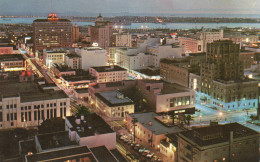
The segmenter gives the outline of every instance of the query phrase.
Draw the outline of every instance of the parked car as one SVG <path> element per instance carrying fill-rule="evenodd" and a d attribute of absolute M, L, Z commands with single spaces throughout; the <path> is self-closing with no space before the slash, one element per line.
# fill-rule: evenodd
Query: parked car
<path fill-rule="evenodd" d="M 144 156 L 145 156 L 150 153 L 150 150 L 144 150 L 142 154 Z"/>
<path fill-rule="evenodd" d="M 122 139 L 122 140 L 127 138 L 127 136 L 123 135 L 119 138 L 121 139 Z"/>
<path fill-rule="evenodd" d="M 124 139 L 123 140 L 124 143 L 128 143 L 130 141 L 126 138 Z"/>
<path fill-rule="evenodd" d="M 144 148 L 140 148 L 139 151 L 141 153 L 145 151 L 146 149 Z"/>
<path fill-rule="evenodd" d="M 137 147 L 141 147 L 141 145 L 137 143 L 137 144 L 134 145 Z"/>
<path fill-rule="evenodd" d="M 154 153 L 150 153 L 145 156 L 148 158 L 152 158 L 154 155 Z"/>

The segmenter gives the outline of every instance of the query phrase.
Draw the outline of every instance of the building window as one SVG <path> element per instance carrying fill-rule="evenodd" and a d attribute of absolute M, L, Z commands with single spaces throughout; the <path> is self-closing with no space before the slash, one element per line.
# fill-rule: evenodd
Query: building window
<path fill-rule="evenodd" d="M 37 120 L 37 111 L 34 111 L 34 120 Z"/>
<path fill-rule="evenodd" d="M 6 105 L 6 108 L 9 109 L 9 105 Z"/>
<path fill-rule="evenodd" d="M 18 105 L 14 104 L 14 108 L 17 108 L 17 106 Z"/>
<path fill-rule="evenodd" d="M 7 121 L 9 121 L 9 114 L 7 114 Z"/>

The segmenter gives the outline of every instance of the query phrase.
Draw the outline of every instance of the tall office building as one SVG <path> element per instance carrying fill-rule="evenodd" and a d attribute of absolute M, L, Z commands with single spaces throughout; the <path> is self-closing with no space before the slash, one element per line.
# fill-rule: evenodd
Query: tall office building
<path fill-rule="evenodd" d="M 243 77 L 243 65 L 239 58 L 240 49 L 239 44 L 234 43 L 230 40 L 220 40 L 208 44 L 207 49 L 206 57 L 206 61 L 202 62 L 199 80 L 196 78 L 192 79 L 191 84 L 197 84 L 190 87 L 196 87 L 197 93 L 197 99 L 204 100 L 207 104 L 220 110 L 236 110 L 241 109 L 256 108 L 258 105 L 257 99 L 258 91 L 258 82 L 254 80 Z"/>
<path fill-rule="evenodd" d="M 72 28 L 72 39 L 73 43 L 78 42 L 80 37 L 80 34 L 78 25 L 74 25 Z"/>
<path fill-rule="evenodd" d="M 61 47 L 70 47 L 72 44 L 72 24 L 70 20 L 66 19 L 62 19 L 58 18 L 56 14 L 49 14 L 47 18 L 48 19 L 38 19 L 34 20 L 33 25 L 33 34 L 34 50 L 35 54 L 38 51 L 45 49 L 51 49 Z"/>
<path fill-rule="evenodd" d="M 108 21 L 104 21 L 102 15 L 101 17 L 101 13 L 96 19 L 95 24 L 95 26 L 90 26 L 89 29 L 89 34 L 91 38 L 91 43 L 95 43 L 94 42 L 98 43 L 99 46 L 103 48 L 107 48 L 107 47 L 111 46 L 112 38 L 112 22 Z"/>

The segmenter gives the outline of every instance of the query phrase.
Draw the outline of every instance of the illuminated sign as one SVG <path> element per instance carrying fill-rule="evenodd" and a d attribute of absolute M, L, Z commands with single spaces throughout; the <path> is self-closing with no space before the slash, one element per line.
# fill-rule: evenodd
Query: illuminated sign
<path fill-rule="evenodd" d="M 57 14 L 51 13 L 49 14 L 48 15 L 48 20 L 51 21 L 58 21 L 59 19 L 57 16 Z"/>

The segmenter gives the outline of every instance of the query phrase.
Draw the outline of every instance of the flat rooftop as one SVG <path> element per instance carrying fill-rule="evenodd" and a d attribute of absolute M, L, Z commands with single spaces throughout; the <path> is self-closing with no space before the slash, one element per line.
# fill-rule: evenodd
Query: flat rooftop
<path fill-rule="evenodd" d="M 103 48 L 99 47 L 84 47 L 83 49 L 88 51 L 101 50 L 105 50 Z"/>
<path fill-rule="evenodd" d="M 130 99 L 126 97 L 121 93 L 117 91 L 103 91 L 105 92 L 95 93 L 95 96 L 105 103 L 107 105 L 110 107 L 126 105 L 131 105 L 135 103 Z"/>
<path fill-rule="evenodd" d="M 70 53 L 65 55 L 70 58 L 76 58 L 74 57 L 78 58 L 81 57 L 75 53 Z"/>
<path fill-rule="evenodd" d="M 139 81 L 144 82 L 152 84 L 163 84 L 163 89 L 162 89 L 160 94 L 162 95 L 167 94 L 179 93 L 186 92 L 190 92 L 192 91 L 187 88 L 174 83 L 170 83 L 160 80 L 153 80 L 143 79 L 145 80 L 141 80 Z"/>
<path fill-rule="evenodd" d="M 51 21 L 47 19 L 37 19 L 32 22 L 72 22 L 70 20 L 66 19 L 59 19 L 56 21 Z"/>
<path fill-rule="evenodd" d="M 44 100 L 59 99 L 64 98 L 68 98 L 68 97 L 62 90 L 58 90 L 56 91 L 51 89 L 47 90 L 43 90 L 37 83 L 33 82 L 25 82 L 21 83 L 17 82 L 10 82 L 6 83 L 6 82 L 3 84 L 0 83 L 0 94 L 1 94 L 3 98 L 14 97 L 21 97 L 21 103 L 26 102 L 39 101 Z"/>
<path fill-rule="evenodd" d="M 101 147 L 95 147 L 90 149 L 96 158 L 101 162 L 118 162 L 118 161 L 114 155 L 104 146 L 99 146 Z"/>
<path fill-rule="evenodd" d="M 76 123 L 76 119 L 80 119 L 79 115 L 78 117 L 74 116 L 66 117 L 67 119 L 73 127 L 74 128 L 71 128 L 72 131 L 76 131 L 79 136 L 82 137 L 94 136 L 96 134 L 100 134 L 115 133 L 107 123 L 100 117 L 97 114 L 93 113 L 94 114 L 89 114 L 85 116 L 83 121 L 80 121 L 80 124 L 78 124 Z M 78 128 L 84 128 L 84 131 L 77 129 Z"/>
<path fill-rule="evenodd" d="M 233 137 L 234 139 L 239 138 L 241 138 L 253 135 L 259 135 L 259 133 L 253 130 L 238 123 L 231 123 L 229 124 L 221 125 L 205 127 L 195 129 L 183 132 L 180 133 L 180 136 L 183 136 L 197 145 L 201 146 L 201 147 L 205 146 L 212 145 L 225 142 L 228 142 L 230 135 L 230 131 L 233 131 Z M 205 136 L 215 131 L 216 132 L 217 131 L 222 133 L 222 136 L 221 136 L 217 138 L 207 140 L 203 140 L 193 134 L 198 133 L 202 136 Z"/>
<path fill-rule="evenodd" d="M 54 63 L 51 65 L 53 66 L 61 72 L 75 71 L 76 70 L 72 69 L 66 65 L 62 64 Z"/>
<path fill-rule="evenodd" d="M 160 116 L 156 113 L 152 112 L 148 112 L 146 113 L 138 113 L 130 114 L 128 115 L 132 118 L 136 118 L 138 122 L 139 123 L 150 131 L 153 132 L 154 132 L 155 135 L 159 135 L 163 134 L 174 133 L 182 132 L 184 130 L 177 126 L 167 126 L 157 119 L 154 117 L 156 117 Z M 151 125 L 149 125 L 149 122 L 151 122 Z"/>
<path fill-rule="evenodd" d="M 111 66 L 100 66 L 90 67 L 96 70 L 98 72 L 107 72 L 122 71 L 127 71 L 127 70 L 119 66 L 115 65 Z"/>
<path fill-rule="evenodd" d="M 83 158 L 83 157 L 87 159 L 91 162 L 95 162 L 97 161 L 92 154 L 87 146 L 76 146 L 76 147 L 59 150 L 47 152 L 38 153 L 33 155 L 26 156 L 28 162 L 45 161 L 64 161 L 74 159 L 78 159 Z"/>
<path fill-rule="evenodd" d="M 21 54 L 3 54 L 1 55 L 0 56 L 0 62 L 11 61 L 25 61 L 25 60 Z"/>
<path fill-rule="evenodd" d="M 69 133 L 67 131 L 64 131 L 60 132 L 50 133 L 37 135 L 38 140 L 41 146 L 42 150 L 52 149 L 54 148 L 70 146 L 77 145 L 76 141 L 71 141 L 69 137 Z"/>
<path fill-rule="evenodd" d="M 88 88 L 83 88 L 79 89 L 75 89 L 76 92 L 79 93 L 88 93 Z"/>

